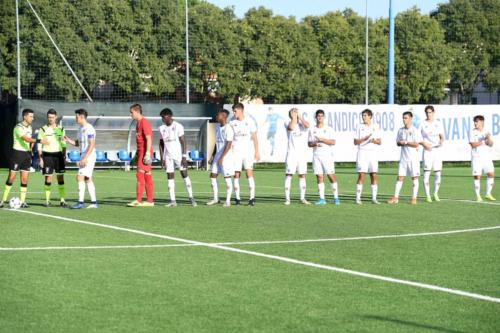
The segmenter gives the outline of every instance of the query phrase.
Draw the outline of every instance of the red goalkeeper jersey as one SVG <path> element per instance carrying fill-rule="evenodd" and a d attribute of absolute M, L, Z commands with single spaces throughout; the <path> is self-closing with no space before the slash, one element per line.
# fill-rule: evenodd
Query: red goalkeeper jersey
<path fill-rule="evenodd" d="M 136 123 L 136 135 L 137 151 L 140 152 L 145 152 L 146 150 L 147 145 L 146 136 L 148 135 L 153 136 L 152 129 L 150 122 L 144 117 Z M 150 152 L 152 155 L 153 151 L 152 146 Z"/>

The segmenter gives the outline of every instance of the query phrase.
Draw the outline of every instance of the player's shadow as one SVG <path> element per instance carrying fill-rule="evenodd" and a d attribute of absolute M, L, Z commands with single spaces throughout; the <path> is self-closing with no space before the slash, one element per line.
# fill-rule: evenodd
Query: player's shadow
<path fill-rule="evenodd" d="M 388 322 L 409 327 L 412 327 L 416 329 L 424 329 L 432 331 L 440 332 L 453 333 L 465 333 L 465 332 L 438 326 L 415 322 L 393 318 L 383 316 L 371 315 L 363 315 L 362 318 L 366 319 L 379 321 Z"/>

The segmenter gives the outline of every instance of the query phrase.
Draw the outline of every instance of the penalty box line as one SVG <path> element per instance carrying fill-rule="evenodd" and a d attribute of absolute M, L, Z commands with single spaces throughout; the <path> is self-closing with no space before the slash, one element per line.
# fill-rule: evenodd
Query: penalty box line
<path fill-rule="evenodd" d="M 281 240 L 259 241 L 222 242 L 211 242 L 206 244 L 215 245 L 220 245 L 224 246 L 231 245 L 260 245 L 289 244 L 312 243 L 344 241 L 369 240 L 387 239 L 400 238 L 411 238 L 435 236 L 448 235 L 476 232 L 495 230 L 500 229 L 500 226 L 493 226 L 491 227 L 485 227 L 469 229 L 450 230 L 446 231 L 400 234 L 396 234 L 369 236 L 346 237 L 334 238 L 303 239 L 301 240 Z M 200 246 L 200 245 L 183 243 L 179 244 L 165 244 L 143 245 L 106 245 L 84 246 L 58 246 L 36 247 L 0 247 L 0 251 L 26 251 L 49 250 L 77 250 L 112 249 L 124 249 L 157 248 L 179 247 Z"/>
<path fill-rule="evenodd" d="M 180 243 L 190 244 L 200 246 L 231 252 L 249 255 L 273 260 L 308 267 L 337 272 L 369 279 L 410 286 L 418 288 L 436 291 L 489 302 L 500 303 L 500 298 L 449 288 L 423 283 L 384 276 L 346 269 L 338 267 L 299 260 L 291 258 L 242 249 L 221 245 L 213 244 L 171 236 L 147 232 L 139 230 L 121 227 L 93 222 L 34 212 L 19 210 L 14 211 L 16 212 L 40 216 L 76 223 L 120 231 L 151 237 L 176 241 Z"/>

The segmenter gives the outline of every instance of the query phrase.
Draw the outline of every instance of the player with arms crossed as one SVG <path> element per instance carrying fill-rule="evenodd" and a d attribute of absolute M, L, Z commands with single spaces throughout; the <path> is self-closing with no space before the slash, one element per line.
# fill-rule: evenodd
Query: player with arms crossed
<path fill-rule="evenodd" d="M 356 167 L 358 174 L 356 189 L 356 204 L 362 204 L 361 197 L 365 175 L 365 174 L 370 172 L 372 196 L 372 203 L 379 204 L 377 200 L 378 185 L 377 184 L 378 160 L 378 147 L 381 143 L 381 139 L 379 126 L 373 123 L 372 120 L 373 114 L 371 110 L 366 109 L 361 112 L 363 123 L 358 125 L 356 131 L 356 135 L 354 139 L 354 145 L 358 145 L 358 151 L 357 156 Z"/>
<path fill-rule="evenodd" d="M 244 168 L 248 182 L 249 194 L 248 206 L 255 206 L 255 183 L 253 175 L 253 168 L 254 162 L 260 161 L 260 156 L 257 137 L 257 128 L 254 121 L 245 117 L 243 104 L 239 103 L 232 106 L 234 117 L 230 122 L 230 124 L 234 133 L 233 147 L 234 165 L 235 175 L 234 179 L 235 205 L 239 205 L 241 200 L 240 195 L 240 178 L 242 169 Z"/>
<path fill-rule="evenodd" d="M 217 174 L 222 174 L 224 178 L 226 186 L 226 200 L 223 206 L 229 208 L 232 191 L 232 186 L 231 177 L 234 176 L 234 163 L 232 149 L 232 142 L 234 137 L 234 133 L 231 126 L 228 123 L 229 111 L 225 110 L 219 110 L 216 115 L 216 120 L 218 121 L 219 125 L 216 130 L 216 146 L 211 161 L 211 170 L 210 177 L 213 194 L 213 200 L 206 202 L 210 206 L 220 203 L 218 193 Z"/>
<path fill-rule="evenodd" d="M 53 174 L 57 174 L 58 187 L 61 207 L 67 207 L 65 200 L 65 187 L 64 183 L 66 143 L 64 141 L 65 132 L 64 128 L 56 123 L 57 117 L 57 112 L 53 109 L 49 109 L 47 113 L 47 124 L 40 128 L 38 135 L 38 139 L 45 139 L 49 142 L 45 144 L 38 143 L 38 147 L 39 165 L 45 178 L 45 183 L 44 188 L 46 201 L 44 206 L 50 207 L 51 186 Z"/>
<path fill-rule="evenodd" d="M 77 134 L 77 139 L 75 140 L 65 136 L 65 141 L 80 148 L 80 152 L 81 156 L 80 160 L 77 164 L 79 168 L 77 174 L 76 178 L 78 185 L 78 202 L 69 208 L 76 209 L 80 209 L 84 208 L 85 187 L 87 187 L 91 201 L 87 208 L 98 208 L 98 204 L 96 198 L 96 190 L 92 178 L 92 176 L 96 160 L 95 142 L 96 138 L 96 132 L 93 126 L 87 122 L 88 112 L 84 109 L 77 109 L 75 112 L 75 116 L 76 122 L 79 126 Z"/>
<path fill-rule="evenodd" d="M 152 164 L 152 157 L 153 153 L 152 146 L 152 140 L 153 134 L 151 124 L 142 114 L 142 106 L 139 104 L 134 104 L 128 109 L 132 119 L 136 121 L 136 142 L 137 150 L 136 154 L 138 163 L 136 175 L 137 182 L 136 189 L 136 199 L 126 205 L 129 207 L 154 207 L 153 191 Z M 144 188 L 145 188 L 147 199 L 144 203 L 142 200 Z"/>
<path fill-rule="evenodd" d="M 399 129 L 397 136 L 397 145 L 401 147 L 401 152 L 399 164 L 397 181 L 396 183 L 394 196 L 387 202 L 390 204 L 397 204 L 399 201 L 399 196 L 405 176 L 411 176 L 413 185 L 412 190 L 412 196 L 410 203 L 414 205 L 417 204 L 417 199 L 419 184 L 418 178 L 420 175 L 420 161 L 419 146 L 422 142 L 421 133 L 412 124 L 413 114 L 409 111 L 403 112 L 403 127 Z"/>
<path fill-rule="evenodd" d="M 491 155 L 491 148 L 493 145 L 492 135 L 484 127 L 484 118 L 482 115 L 478 115 L 473 118 L 475 128 L 471 132 L 469 136 L 469 142 L 472 148 L 471 157 L 472 174 L 474 179 L 474 187 L 477 200 L 479 202 L 483 201 L 480 194 L 480 178 L 483 172 L 487 174 L 486 193 L 485 197 L 487 200 L 494 201 L 496 200 L 491 193 L 494 183 L 494 167 Z"/>
<path fill-rule="evenodd" d="M 423 158 L 424 182 L 424 187 L 426 195 L 426 201 L 431 203 L 432 199 L 430 193 L 430 179 L 431 171 L 434 170 L 434 200 L 438 202 L 440 201 L 438 193 L 440 189 L 442 165 L 443 163 L 441 153 L 441 147 L 444 141 L 444 129 L 441 123 L 434 119 L 435 112 L 433 106 L 430 105 L 425 107 L 426 120 L 418 127 L 422 137 L 422 146 L 424 147 Z"/>
<path fill-rule="evenodd" d="M 334 159 L 332 150 L 332 146 L 336 144 L 335 135 L 333 129 L 325 124 L 324 123 L 325 114 L 323 110 L 317 110 L 315 114 L 316 124 L 309 132 L 308 143 L 309 147 L 313 147 L 313 171 L 317 179 L 319 196 L 319 200 L 314 203 L 317 205 L 326 205 L 325 195 L 324 174 L 326 174 L 331 184 L 331 188 L 334 196 L 333 203 L 338 206 L 340 202 L 338 195 L 338 187 L 335 172 Z"/>
<path fill-rule="evenodd" d="M 176 207 L 177 205 L 176 201 L 174 173 L 176 167 L 178 168 L 184 181 L 190 203 L 194 208 L 197 204 L 193 196 L 191 181 L 187 172 L 187 161 L 186 144 L 184 134 L 184 127 L 178 122 L 173 120 L 173 113 L 168 107 L 159 112 L 164 124 L 159 127 L 160 139 L 159 145 L 161 162 L 167 173 L 168 188 L 171 202 L 165 206 L 170 207 Z"/>
<path fill-rule="evenodd" d="M 32 127 L 31 125 L 34 119 L 34 111 L 30 109 L 24 109 L 22 112 L 22 121 L 15 126 L 13 132 L 13 152 L 10 158 L 10 168 L 7 180 L 6 181 L 2 200 L 0 203 L 0 207 L 4 207 L 4 205 L 7 200 L 14 181 L 18 172 L 21 171 L 20 182 L 20 194 L 21 208 L 27 208 L 29 207 L 26 201 L 28 178 L 32 160 L 31 159 L 31 153 L 32 145 L 36 143 L 47 144 L 47 139 L 32 139 Z"/>
<path fill-rule="evenodd" d="M 290 205 L 290 195 L 292 178 L 293 174 L 298 173 L 299 178 L 300 200 L 301 204 L 311 204 L 305 199 L 306 189 L 306 180 L 305 176 L 307 172 L 308 129 L 310 125 L 299 113 L 298 108 L 292 108 L 289 112 L 290 121 L 285 124 L 287 130 L 288 142 L 285 166 L 286 170 L 285 181 L 285 205 Z"/>

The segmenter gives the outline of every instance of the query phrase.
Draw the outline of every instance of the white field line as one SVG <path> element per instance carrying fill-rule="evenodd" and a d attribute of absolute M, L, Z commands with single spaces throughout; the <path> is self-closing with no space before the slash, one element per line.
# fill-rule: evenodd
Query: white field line
<path fill-rule="evenodd" d="M 381 235 L 371 236 L 346 237 L 336 238 L 325 238 L 313 239 L 291 240 L 250 241 L 234 242 L 226 242 L 206 243 L 212 245 L 220 245 L 224 246 L 231 245 L 262 245 L 285 244 L 310 243 L 344 241 L 370 240 L 417 237 L 422 237 L 446 235 L 486 231 L 500 229 L 500 226 L 494 226 L 490 227 L 486 227 L 470 229 L 451 230 L 447 231 L 418 233 Z M 0 247 L 0 251 L 25 251 L 48 250 L 75 250 L 87 249 L 91 250 L 96 249 L 124 249 L 147 248 L 157 248 L 178 247 L 195 246 L 192 244 L 159 244 L 155 245 L 123 245 L 69 246 L 26 247 Z"/>
<path fill-rule="evenodd" d="M 162 239 L 166 239 L 182 243 L 200 246 L 231 252 L 260 257 L 282 262 L 331 271 L 387 282 L 404 285 L 451 294 L 457 295 L 474 299 L 491 302 L 500 303 L 500 298 L 463 291 L 429 284 L 394 278 L 357 271 L 342 268 L 333 266 L 314 263 L 281 256 L 267 254 L 259 252 L 246 250 L 220 245 L 202 242 L 165 235 L 147 232 L 139 230 L 92 222 L 80 220 L 64 217 L 28 211 L 16 210 L 15 212 L 40 216 L 66 221 L 76 223 L 125 232 Z"/>

